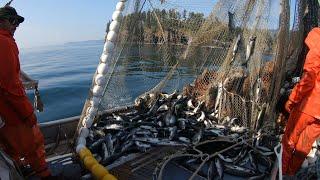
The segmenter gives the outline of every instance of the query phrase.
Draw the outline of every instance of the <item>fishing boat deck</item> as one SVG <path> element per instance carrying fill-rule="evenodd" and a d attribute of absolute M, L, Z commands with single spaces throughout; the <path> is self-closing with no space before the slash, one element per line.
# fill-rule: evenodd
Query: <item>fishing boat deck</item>
<path fill-rule="evenodd" d="M 150 150 L 145 153 L 140 153 L 135 158 L 116 167 L 111 168 L 111 173 L 115 175 L 118 179 L 129 179 L 144 180 L 148 180 L 152 179 L 154 170 L 159 162 L 163 161 L 163 159 L 167 156 L 168 156 L 177 152 L 177 150 L 182 149 L 181 147 L 157 147 Z"/>
<path fill-rule="evenodd" d="M 74 154 L 70 153 L 69 154 L 65 154 L 60 156 L 53 157 L 48 159 L 50 163 L 49 162 L 49 167 L 53 175 L 57 176 L 60 179 L 76 180 L 81 179 L 81 175 L 83 170 L 81 166 L 76 159 L 75 160 Z"/>
<path fill-rule="evenodd" d="M 176 147 L 165 146 L 153 148 L 144 153 L 140 153 L 132 154 L 117 161 L 107 167 L 108 170 L 120 180 L 130 179 L 137 180 L 148 180 L 153 179 L 153 173 L 158 163 L 164 160 L 166 157 L 171 155 L 182 149 L 182 147 Z M 49 166 L 52 172 L 52 174 L 57 176 L 62 179 L 79 180 L 77 179 L 88 180 L 93 178 L 90 173 L 82 168 L 74 154 L 70 153 L 68 154 L 64 154 L 59 156 L 55 156 L 47 159 L 49 162 Z M 163 179 L 187 179 L 194 173 L 175 162 L 170 162 L 164 170 Z M 200 180 L 207 179 L 197 174 L 194 179 L 198 179 Z M 29 178 L 30 180 L 34 180 L 33 178 Z"/>

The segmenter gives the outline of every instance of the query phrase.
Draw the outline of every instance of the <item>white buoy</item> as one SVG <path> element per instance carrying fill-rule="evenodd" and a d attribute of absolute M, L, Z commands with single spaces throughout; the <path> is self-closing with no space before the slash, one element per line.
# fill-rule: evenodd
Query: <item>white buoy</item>
<path fill-rule="evenodd" d="M 111 52 L 106 54 L 104 53 L 103 52 L 100 58 L 101 62 L 106 63 L 108 60 L 109 62 L 110 57 L 111 59 L 112 53 Z"/>
<path fill-rule="evenodd" d="M 308 168 L 309 164 L 308 159 L 305 159 L 302 164 L 301 167 L 301 168 L 305 169 Z"/>
<path fill-rule="evenodd" d="M 94 120 L 93 117 L 87 116 L 86 116 L 83 121 L 83 126 L 87 128 L 90 128 L 92 125 Z"/>
<path fill-rule="evenodd" d="M 106 84 L 106 80 L 105 76 L 101 74 L 97 74 L 95 77 L 95 83 L 100 86 L 104 86 Z"/>
<path fill-rule="evenodd" d="M 90 101 L 91 106 L 95 108 L 98 108 L 100 99 L 101 98 L 93 97 L 92 98 Z"/>
<path fill-rule="evenodd" d="M 113 42 L 109 41 L 107 41 L 104 46 L 103 52 L 104 54 L 111 53 L 114 49 L 115 46 Z"/>
<path fill-rule="evenodd" d="M 120 23 L 117 21 L 112 21 L 109 27 L 109 31 L 113 31 L 118 32 L 119 31 Z"/>
<path fill-rule="evenodd" d="M 100 97 L 102 96 L 104 88 L 102 86 L 96 85 L 95 85 L 92 90 L 93 94 L 93 96 Z"/>
<path fill-rule="evenodd" d="M 88 107 L 87 110 L 87 115 L 90 114 L 94 114 L 95 115 L 96 114 L 98 109 L 93 107 Z"/>
<path fill-rule="evenodd" d="M 98 74 L 102 74 L 103 75 L 107 73 L 107 65 L 104 63 L 100 63 L 97 69 Z"/>
<path fill-rule="evenodd" d="M 96 115 L 96 113 L 90 113 L 92 114 L 87 114 L 86 116 L 91 119 L 94 119 Z"/>
<path fill-rule="evenodd" d="M 83 137 L 79 137 L 77 142 L 78 146 L 80 144 L 86 145 L 86 139 Z"/>
<path fill-rule="evenodd" d="M 114 31 L 109 31 L 107 36 L 107 40 L 113 42 L 115 42 L 117 38 L 117 33 Z"/>
<path fill-rule="evenodd" d="M 85 138 L 89 136 L 89 129 L 85 127 L 81 127 L 79 131 L 80 131 L 79 135 L 80 134 L 79 136 Z"/>
<path fill-rule="evenodd" d="M 123 11 L 124 7 L 125 7 L 125 3 L 122 1 L 121 1 L 117 3 L 116 8 L 117 11 Z"/>
<path fill-rule="evenodd" d="M 117 10 L 115 11 L 114 12 L 112 16 L 112 19 L 115 21 L 119 21 L 120 22 L 122 18 L 122 12 Z"/>
<path fill-rule="evenodd" d="M 81 144 L 78 144 L 76 147 L 76 152 L 78 153 L 83 149 L 85 148 L 85 145 Z"/>
<path fill-rule="evenodd" d="M 113 42 L 115 42 L 117 38 L 120 26 L 120 22 L 123 17 L 122 12 L 125 7 L 125 2 L 128 0 L 119 0 L 116 6 L 116 11 L 112 15 L 112 21 L 109 27 L 109 32 L 107 36 L 107 40 L 103 48 L 103 53 L 100 58 L 101 62 L 97 68 L 97 73 L 94 78 L 95 84 L 92 89 L 93 97 L 89 100 L 90 106 L 87 107 L 86 112 L 86 116 L 82 120 L 82 125 L 84 126 L 79 129 L 79 135 L 76 148 L 76 152 L 79 153 L 82 149 L 86 148 L 86 137 L 88 137 L 90 132 L 89 131 L 90 127 L 94 124 L 94 118 L 97 113 L 100 102 L 101 97 L 100 97 L 103 93 L 104 87 L 107 81 L 104 75 L 107 73 L 107 65 L 108 59 L 112 57 L 112 52 L 114 51 L 115 45 Z"/>

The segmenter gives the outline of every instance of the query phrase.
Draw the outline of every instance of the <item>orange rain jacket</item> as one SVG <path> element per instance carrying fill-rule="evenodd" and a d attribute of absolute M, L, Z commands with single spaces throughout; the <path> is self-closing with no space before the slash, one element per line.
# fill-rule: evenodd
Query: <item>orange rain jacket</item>
<path fill-rule="evenodd" d="M 289 98 L 293 102 L 299 106 L 297 107 L 300 111 L 305 113 L 316 118 L 316 119 L 320 119 L 320 28 L 314 28 L 308 35 L 305 41 L 310 50 L 307 55 L 304 66 L 304 72 L 302 77 L 300 81 L 294 88 Z"/>
<path fill-rule="evenodd" d="M 9 32 L 4 30 L 0 30 L 0 117 L 4 120 L 6 125 L 16 125 L 23 122 L 32 125 L 36 124 L 36 118 L 31 118 L 34 110 L 25 93 L 24 88 L 20 79 L 20 71 L 19 52 L 17 46 L 13 37 Z"/>
<path fill-rule="evenodd" d="M 5 30 L 0 30 L 0 88 L 14 95 L 20 96 L 25 94 L 24 88 L 20 79 L 20 67 L 19 56 L 18 58 L 19 53 L 18 48 L 15 42 L 15 40 L 9 32 Z"/>

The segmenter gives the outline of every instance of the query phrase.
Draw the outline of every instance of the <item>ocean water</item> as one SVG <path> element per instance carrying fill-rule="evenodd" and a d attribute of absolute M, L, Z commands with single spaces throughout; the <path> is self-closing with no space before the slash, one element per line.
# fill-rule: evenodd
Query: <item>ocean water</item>
<path fill-rule="evenodd" d="M 40 122 L 44 122 L 80 115 L 91 84 L 92 78 L 98 63 L 102 51 L 103 41 L 84 41 L 86 42 L 68 43 L 62 45 L 28 49 L 21 49 L 20 53 L 21 69 L 24 71 L 34 79 L 39 80 L 39 87 L 41 98 L 44 104 L 44 112 L 37 113 L 38 121 Z M 33 101 L 33 91 L 28 91 L 27 93 L 29 98 Z"/>
<path fill-rule="evenodd" d="M 85 101 L 88 96 L 90 86 L 103 48 L 103 41 L 85 41 L 83 42 L 68 43 L 62 45 L 38 48 L 20 50 L 20 58 L 22 70 L 24 71 L 34 79 L 39 80 L 39 87 L 41 98 L 45 106 L 43 112 L 37 113 L 38 121 L 43 122 L 51 121 L 74 116 L 80 115 Z M 108 108 L 117 107 L 117 105 L 126 104 L 133 102 L 135 97 L 152 88 L 160 82 L 165 77 L 168 72 L 168 68 L 164 67 L 163 64 L 159 63 L 160 55 L 155 53 L 154 47 L 146 47 L 143 51 L 148 54 L 149 58 L 141 59 L 136 56 L 125 58 L 120 58 L 125 63 L 118 65 L 115 74 L 115 78 L 111 84 L 110 89 L 105 92 L 110 94 L 112 98 L 106 98 L 109 105 L 104 107 Z M 167 83 L 167 91 L 171 91 L 174 89 L 181 89 L 187 83 L 191 83 L 195 76 L 194 68 L 184 65 L 180 65 L 178 74 Z M 32 102 L 33 100 L 33 90 L 26 93 Z M 136 49 L 133 50 L 132 54 L 136 54 Z M 122 75 L 126 74 L 122 80 L 120 83 Z M 120 88 L 122 81 L 125 85 Z"/>

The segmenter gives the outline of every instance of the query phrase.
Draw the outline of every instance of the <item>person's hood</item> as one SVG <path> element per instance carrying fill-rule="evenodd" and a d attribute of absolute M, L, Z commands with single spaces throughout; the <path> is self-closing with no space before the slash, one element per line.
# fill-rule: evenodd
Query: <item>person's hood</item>
<path fill-rule="evenodd" d="M 306 45 L 309 47 L 309 53 L 311 56 L 309 57 L 316 57 L 314 56 L 315 54 L 317 58 L 307 58 L 304 66 L 305 68 L 308 67 L 312 67 L 319 66 L 320 64 L 320 28 L 317 27 L 312 29 L 307 36 L 307 37 L 305 40 Z"/>
<path fill-rule="evenodd" d="M 305 41 L 306 45 L 308 46 L 310 50 L 318 50 L 320 53 L 320 28 L 313 28 L 309 33 Z"/>

